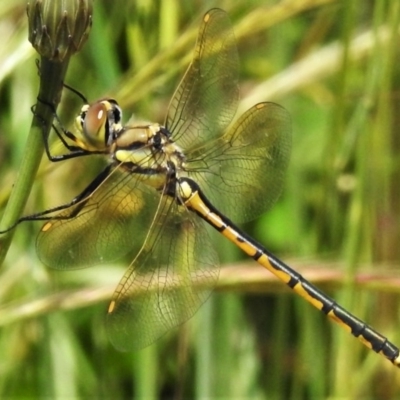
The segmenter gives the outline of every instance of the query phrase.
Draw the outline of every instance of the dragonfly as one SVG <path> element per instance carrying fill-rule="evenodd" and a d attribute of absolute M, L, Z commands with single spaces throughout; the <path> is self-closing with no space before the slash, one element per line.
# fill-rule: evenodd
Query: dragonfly
<path fill-rule="evenodd" d="M 254 219 L 271 206 L 280 195 L 289 160 L 291 144 L 291 121 L 287 110 L 275 103 L 265 102 L 255 105 L 232 123 L 239 102 L 238 85 L 239 60 L 232 24 L 226 12 L 220 9 L 211 9 L 202 19 L 192 61 L 172 98 L 163 125 L 132 120 L 122 125 L 122 111 L 115 99 L 105 99 L 89 104 L 83 96 L 85 104 L 76 120 L 77 129 L 74 133 L 63 128 L 54 130 L 67 151 L 59 156 L 51 154 L 48 139 L 43 140 L 49 160 L 56 162 L 83 156 L 102 155 L 108 160 L 107 165 L 89 185 L 70 202 L 20 219 L 9 230 L 24 221 L 46 220 L 37 237 L 37 256 L 47 266 L 61 270 L 70 270 L 114 261 L 124 256 L 132 255 L 132 261 L 114 292 L 107 313 L 107 331 L 111 342 L 118 350 L 129 351 L 141 349 L 151 344 L 171 329 L 191 318 L 208 297 L 217 283 L 219 270 L 218 256 L 207 228 L 212 227 L 310 303 L 361 341 L 364 345 L 387 358 L 396 366 L 400 366 L 399 348 L 364 322 L 353 315 L 283 262 L 233 223 Z"/>

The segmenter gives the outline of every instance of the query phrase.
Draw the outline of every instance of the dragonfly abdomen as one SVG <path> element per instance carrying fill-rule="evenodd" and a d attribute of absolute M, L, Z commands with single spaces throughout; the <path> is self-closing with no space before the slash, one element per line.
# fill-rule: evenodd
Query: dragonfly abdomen
<path fill-rule="evenodd" d="M 195 212 L 203 219 L 261 265 L 267 269 L 311 304 L 360 340 L 364 345 L 378 353 L 382 354 L 394 364 L 400 367 L 400 350 L 386 338 L 368 325 L 347 311 L 319 289 L 306 280 L 303 276 L 278 259 L 261 245 L 237 227 L 210 203 L 196 183 L 189 178 L 180 179 L 181 195 L 185 205 L 191 210 Z"/>

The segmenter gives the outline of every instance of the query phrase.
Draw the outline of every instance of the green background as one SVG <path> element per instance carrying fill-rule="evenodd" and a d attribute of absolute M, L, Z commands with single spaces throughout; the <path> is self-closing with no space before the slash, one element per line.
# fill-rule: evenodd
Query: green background
<path fill-rule="evenodd" d="M 272 210 L 243 228 L 274 253 L 338 300 L 341 304 L 396 342 L 400 343 L 399 305 L 400 213 L 399 180 L 399 30 L 400 2 L 387 0 L 367 1 L 358 0 L 208 1 L 95 0 L 93 28 L 84 49 L 72 58 L 66 81 L 92 101 L 109 95 L 117 99 L 125 112 L 125 121 L 133 115 L 162 124 L 168 103 L 190 59 L 201 17 L 207 9 L 217 6 L 227 10 L 233 22 L 241 60 L 240 83 L 242 101 L 239 114 L 259 101 L 276 101 L 291 112 L 293 128 L 293 151 L 283 194 Z M 218 239 L 221 263 L 221 278 L 213 296 L 190 321 L 139 353 L 118 353 L 107 341 L 104 322 L 109 297 L 128 264 L 124 263 L 68 272 L 50 271 L 40 264 L 35 253 L 35 236 L 41 224 L 23 223 L 17 228 L 11 249 L 0 271 L 0 398 L 225 399 L 385 399 L 400 397 L 400 373 L 389 362 L 373 353 L 294 294 L 261 267 L 247 259 L 223 238 Z M 23 0 L 0 4 L 0 32 L 4 32 L 0 52 L 0 208 L 4 209 L 26 149 L 25 142 L 32 117 L 30 107 L 35 103 L 39 80 L 35 63 L 37 56 L 27 40 L 27 19 Z M 24 213 L 28 214 L 71 200 L 95 175 L 100 168 L 99 161 L 78 159 L 55 165 L 44 158 Z M 82 105 L 70 94 L 64 93 L 60 109 L 61 117 L 68 127 Z"/>

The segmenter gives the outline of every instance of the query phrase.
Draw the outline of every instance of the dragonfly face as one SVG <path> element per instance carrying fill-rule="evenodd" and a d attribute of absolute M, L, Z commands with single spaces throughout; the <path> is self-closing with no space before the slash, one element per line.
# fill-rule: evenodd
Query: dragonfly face
<path fill-rule="evenodd" d="M 115 100 L 111 99 L 99 101 L 91 105 L 86 104 L 83 106 L 79 115 L 76 119 L 76 125 L 86 141 L 80 145 L 87 148 L 93 147 L 99 150 L 103 150 L 109 147 L 115 139 L 114 137 L 115 133 L 121 130 L 122 111 Z"/>

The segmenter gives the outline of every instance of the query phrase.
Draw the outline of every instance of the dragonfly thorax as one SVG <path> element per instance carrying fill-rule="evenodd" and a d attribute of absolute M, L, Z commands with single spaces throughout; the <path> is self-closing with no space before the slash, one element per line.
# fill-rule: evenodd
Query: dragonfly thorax
<path fill-rule="evenodd" d="M 85 104 L 76 120 L 78 130 L 82 136 L 83 140 L 76 140 L 83 149 L 99 151 L 110 154 L 112 160 L 121 167 L 131 173 L 142 174 L 146 177 L 159 175 L 159 179 L 152 179 L 157 182 L 150 185 L 158 187 L 160 183 L 184 168 L 185 158 L 180 148 L 174 142 L 168 129 L 156 123 L 140 122 L 132 123 L 122 127 L 121 123 L 122 117 L 122 110 L 114 99 L 104 99 L 91 104 Z"/>
<path fill-rule="evenodd" d="M 148 184 L 158 189 L 164 186 L 168 180 L 183 168 L 185 158 L 183 153 L 171 138 L 170 132 L 164 127 L 157 124 L 152 124 L 143 123 L 125 127 L 117 133 L 111 152 L 113 160 L 126 170 L 132 173 L 143 175 L 142 180 Z"/>

